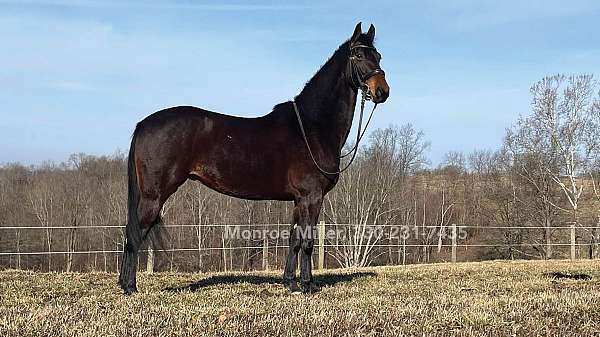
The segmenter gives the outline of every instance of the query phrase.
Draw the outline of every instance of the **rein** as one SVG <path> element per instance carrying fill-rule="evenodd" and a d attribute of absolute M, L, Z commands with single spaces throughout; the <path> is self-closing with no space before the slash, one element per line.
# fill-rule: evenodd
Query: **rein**
<path fill-rule="evenodd" d="M 363 116 L 364 106 L 365 102 L 364 93 L 363 91 L 363 97 L 361 100 L 361 111 L 359 121 L 359 128 L 357 136 L 357 140 L 353 147 L 346 153 L 342 155 L 340 155 L 340 158 L 343 158 L 349 155 L 354 152 L 356 152 L 356 150 L 360 142 L 365 134 L 370 122 L 372 118 L 376 107 L 377 107 L 377 103 L 375 103 L 367 121 L 364 128 L 361 133 L 361 127 Z"/>
<path fill-rule="evenodd" d="M 375 103 L 371 112 L 368 120 L 363 131 L 361 133 L 364 108 L 366 99 L 366 95 L 364 91 L 362 91 L 361 106 L 360 116 L 356 142 L 352 149 L 347 153 L 340 156 L 340 159 L 345 157 L 352 153 L 352 157 L 346 166 L 342 169 L 332 172 L 327 171 L 322 168 L 317 162 L 308 141 L 297 104 L 294 99 L 292 102 L 296 114 L 303 138 L 304 140 L 310 156 L 315 166 L 322 174 L 327 175 L 334 175 L 339 174 L 343 172 L 348 169 L 353 162 L 356 156 L 358 149 L 358 145 L 365 133 L 372 116 L 373 116 L 377 103 Z"/>

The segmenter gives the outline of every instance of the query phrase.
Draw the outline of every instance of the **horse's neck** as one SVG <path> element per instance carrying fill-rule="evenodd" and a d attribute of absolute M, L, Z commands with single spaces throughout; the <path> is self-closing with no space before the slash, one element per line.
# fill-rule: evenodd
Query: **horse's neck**
<path fill-rule="evenodd" d="M 339 152 L 346 141 L 351 128 L 354 115 L 357 93 L 345 83 L 338 88 L 337 88 L 332 92 L 330 97 L 331 101 L 331 108 L 325 108 L 324 113 L 327 117 L 327 124 L 331 131 L 335 145 Z"/>
<path fill-rule="evenodd" d="M 350 86 L 344 76 L 344 68 L 340 67 L 336 76 L 325 76 L 311 80 L 311 86 L 314 88 L 307 88 L 296 98 L 301 107 L 301 112 L 303 119 L 306 119 L 307 128 L 311 128 L 321 130 L 318 141 L 320 142 L 322 147 L 328 148 L 328 152 L 339 154 L 339 151 L 345 142 L 351 129 L 355 105 L 356 103 L 357 91 Z"/>

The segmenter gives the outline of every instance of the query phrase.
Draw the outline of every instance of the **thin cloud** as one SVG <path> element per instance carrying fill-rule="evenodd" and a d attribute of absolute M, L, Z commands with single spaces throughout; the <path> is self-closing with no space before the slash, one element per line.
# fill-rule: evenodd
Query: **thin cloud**
<path fill-rule="evenodd" d="M 93 87 L 84 83 L 79 81 L 69 80 L 60 80 L 51 84 L 51 87 L 58 89 L 69 91 L 92 91 Z"/>

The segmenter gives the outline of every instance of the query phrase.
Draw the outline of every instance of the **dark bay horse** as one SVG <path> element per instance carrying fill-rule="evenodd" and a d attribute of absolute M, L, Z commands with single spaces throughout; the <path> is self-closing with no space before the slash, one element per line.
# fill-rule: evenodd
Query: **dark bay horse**
<path fill-rule="evenodd" d="M 299 252 L 300 260 L 301 291 L 313 291 L 311 259 L 314 239 L 311 233 L 318 220 L 324 196 L 335 186 L 339 177 L 340 154 L 351 128 L 358 91 L 363 89 L 374 103 L 383 103 L 389 95 L 389 88 L 379 64 L 381 57 L 373 46 L 375 31 L 373 24 L 364 35 L 359 22 L 350 39 L 342 44 L 333 55 L 309 81 L 294 100 L 276 105 L 269 114 L 255 118 L 239 118 L 188 106 L 180 106 L 158 111 L 138 123 L 132 137 L 128 160 L 128 216 L 126 230 L 126 243 L 118 282 L 127 295 L 136 291 L 137 256 L 140 245 L 151 229 L 161 222 L 160 211 L 164 203 L 187 179 L 198 180 L 213 190 L 232 196 L 245 199 L 294 201 L 288 256 L 284 274 L 284 282 L 293 291 L 299 290 L 295 273 Z"/>

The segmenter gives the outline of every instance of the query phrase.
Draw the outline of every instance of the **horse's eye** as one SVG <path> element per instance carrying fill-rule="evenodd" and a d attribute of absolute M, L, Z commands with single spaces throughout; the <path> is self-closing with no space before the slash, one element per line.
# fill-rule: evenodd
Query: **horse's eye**
<path fill-rule="evenodd" d="M 357 53 L 355 54 L 356 58 L 361 59 L 362 58 L 362 54 L 361 53 Z"/>

